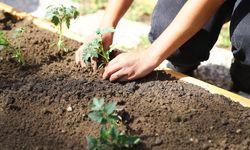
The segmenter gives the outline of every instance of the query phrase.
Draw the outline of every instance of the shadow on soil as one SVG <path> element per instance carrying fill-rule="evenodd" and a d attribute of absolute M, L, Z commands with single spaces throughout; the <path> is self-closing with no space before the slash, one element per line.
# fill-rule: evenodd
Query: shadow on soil
<path fill-rule="evenodd" d="M 167 81 L 176 80 L 176 78 L 172 76 L 170 75 L 172 74 L 168 74 L 164 71 L 160 70 L 157 70 L 150 73 L 150 74 L 143 78 L 136 81 L 138 83 L 143 83 L 153 81 Z"/>

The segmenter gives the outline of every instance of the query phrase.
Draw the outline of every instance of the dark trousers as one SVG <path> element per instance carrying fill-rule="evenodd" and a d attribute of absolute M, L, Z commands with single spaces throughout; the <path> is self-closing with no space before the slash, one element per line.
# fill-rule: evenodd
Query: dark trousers
<path fill-rule="evenodd" d="M 216 42 L 223 24 L 231 19 L 230 32 L 230 36 L 232 44 L 232 50 L 234 57 L 234 61 L 232 64 L 230 71 L 234 86 L 240 90 L 250 93 L 250 0 L 226 0 L 216 13 L 202 29 L 189 40 L 178 49 L 167 59 L 175 66 L 181 68 L 185 70 L 193 70 L 197 68 L 201 61 L 207 60 L 209 56 L 209 52 L 212 48 Z M 185 4 L 186 0 L 158 0 L 152 16 L 151 29 L 149 36 L 150 41 L 153 42 L 165 29 L 171 22 L 175 17 L 184 4 Z"/>

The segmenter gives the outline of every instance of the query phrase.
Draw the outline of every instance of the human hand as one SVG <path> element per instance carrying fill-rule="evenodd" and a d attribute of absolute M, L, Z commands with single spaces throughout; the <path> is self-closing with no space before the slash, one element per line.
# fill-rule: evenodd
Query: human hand
<path fill-rule="evenodd" d="M 105 68 L 103 75 L 103 79 L 108 79 L 112 82 L 113 81 L 123 81 L 134 80 L 145 76 L 151 72 L 158 65 L 156 60 L 154 59 L 153 55 L 150 54 L 149 51 L 144 51 L 140 52 L 134 52 L 122 53 L 117 56 L 112 60 L 111 60 Z"/>

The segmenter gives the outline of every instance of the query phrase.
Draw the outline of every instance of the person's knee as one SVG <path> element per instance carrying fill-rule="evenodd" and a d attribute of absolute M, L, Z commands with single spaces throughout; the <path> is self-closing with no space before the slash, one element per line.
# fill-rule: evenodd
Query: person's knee
<path fill-rule="evenodd" d="M 230 71 L 231 77 L 234 84 L 234 88 L 237 90 L 242 91 L 249 93 L 250 93 L 250 65 L 246 65 L 241 63 L 237 61 L 235 61 L 232 65 Z"/>
<path fill-rule="evenodd" d="M 243 91 L 249 93 L 250 93 L 250 29 L 248 28 L 250 19 L 250 14 L 246 14 L 244 18 L 245 19 L 241 18 L 243 20 L 232 20 L 231 29 L 231 34 L 232 50 L 234 57 L 235 61 L 232 64 L 230 71 L 232 79 L 234 83 L 234 88 L 237 90 Z"/>
<path fill-rule="evenodd" d="M 151 27 L 150 31 L 148 35 L 149 39 L 151 43 L 156 40 L 165 29 L 171 21 L 171 20 L 166 19 L 168 18 L 165 13 L 160 13 L 165 11 L 163 10 L 157 6 L 156 7 L 154 11 L 152 16 Z"/>
<path fill-rule="evenodd" d="M 250 65 L 250 31 L 249 34 L 244 33 L 244 31 L 237 31 L 239 32 L 235 32 L 231 38 L 232 46 L 232 51 L 235 59 L 243 64 L 248 65 Z"/>

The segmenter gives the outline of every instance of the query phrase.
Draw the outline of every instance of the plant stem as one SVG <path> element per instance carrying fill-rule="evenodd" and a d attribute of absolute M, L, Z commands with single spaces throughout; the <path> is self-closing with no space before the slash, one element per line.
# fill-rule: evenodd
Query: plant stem
<path fill-rule="evenodd" d="M 58 45 L 59 51 L 62 47 L 62 23 L 59 23 L 59 34 Z"/>
<path fill-rule="evenodd" d="M 103 64 L 107 64 L 109 61 L 106 54 L 103 46 L 103 42 L 101 42 L 100 46 L 101 44 L 101 53 L 103 54 L 99 54 L 104 58 L 105 63 Z"/>

